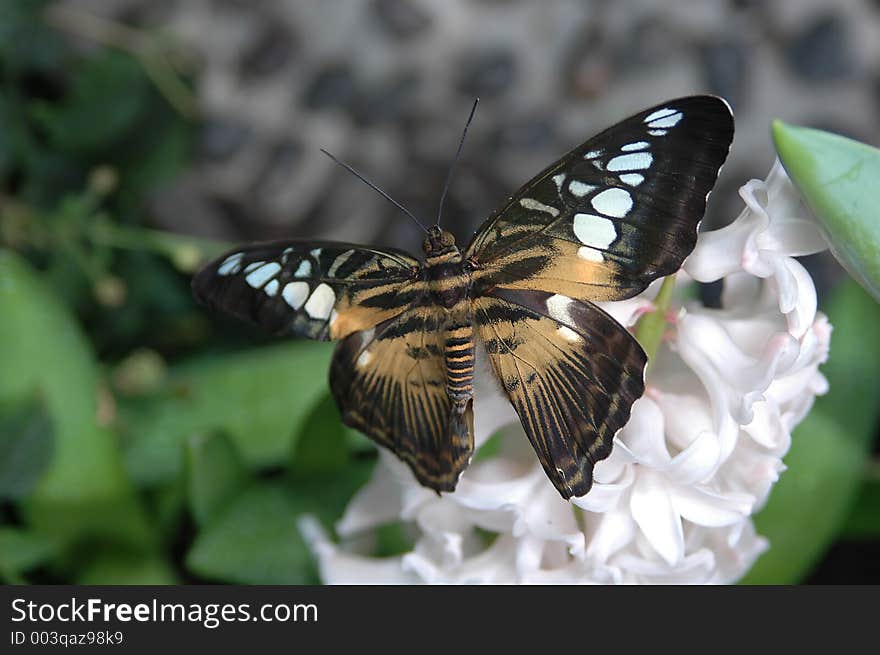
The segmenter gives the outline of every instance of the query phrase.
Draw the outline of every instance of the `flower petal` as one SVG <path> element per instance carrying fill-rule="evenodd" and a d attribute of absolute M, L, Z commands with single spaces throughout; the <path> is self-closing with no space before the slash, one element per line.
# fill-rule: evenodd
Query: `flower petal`
<path fill-rule="evenodd" d="M 681 520 L 672 503 L 667 484 L 661 475 L 643 468 L 638 474 L 637 479 L 633 486 L 630 507 L 633 518 L 652 547 L 669 565 L 676 565 L 684 555 L 684 543 Z"/>

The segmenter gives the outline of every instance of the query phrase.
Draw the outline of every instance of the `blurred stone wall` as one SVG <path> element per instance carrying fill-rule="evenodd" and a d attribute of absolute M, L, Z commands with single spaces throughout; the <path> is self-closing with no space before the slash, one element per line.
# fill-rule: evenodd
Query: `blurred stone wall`
<path fill-rule="evenodd" d="M 323 237 L 418 249 L 419 231 L 383 200 L 318 152 L 323 147 L 356 166 L 426 221 L 432 220 L 446 171 L 474 95 L 482 99 L 443 218 L 463 242 L 497 204 L 545 165 L 605 126 L 663 99 L 699 92 L 722 94 L 734 107 L 738 126 L 733 152 L 710 203 L 709 226 L 732 220 L 740 205 L 735 189 L 749 177 L 763 177 L 773 161 L 768 122 L 774 117 L 833 130 L 873 143 L 880 141 L 880 2 L 865 0 L 774 2 L 605 1 L 427 0 L 65 0 L 66 7 L 167 34 L 191 54 L 200 113 L 197 161 L 188 173 L 155 197 L 155 224 L 176 231 L 235 240 L 293 237 Z"/>

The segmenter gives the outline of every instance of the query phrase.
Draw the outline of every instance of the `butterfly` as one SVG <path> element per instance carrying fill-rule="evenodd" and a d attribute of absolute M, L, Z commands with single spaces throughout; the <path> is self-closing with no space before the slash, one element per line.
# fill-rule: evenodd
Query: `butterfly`
<path fill-rule="evenodd" d="M 426 231 L 423 262 L 401 250 L 335 242 L 294 240 L 239 247 L 208 264 L 193 279 L 194 295 L 206 306 L 254 323 L 275 334 L 337 341 L 329 373 L 331 391 L 346 424 L 357 429 L 404 460 L 420 483 L 439 492 L 453 490 L 473 455 L 473 385 L 476 348 L 483 349 L 496 379 L 513 406 L 547 476 L 563 498 L 582 496 L 590 490 L 594 464 L 610 455 L 615 435 L 628 421 L 633 403 L 643 394 L 646 354 L 632 335 L 593 302 L 625 300 L 643 291 L 653 280 L 676 272 L 694 247 L 708 197 L 731 146 L 734 131 L 733 114 L 725 101 L 715 96 L 691 96 L 667 101 L 635 114 L 586 141 L 528 181 L 486 220 L 463 251 L 451 233 L 435 225 Z"/>

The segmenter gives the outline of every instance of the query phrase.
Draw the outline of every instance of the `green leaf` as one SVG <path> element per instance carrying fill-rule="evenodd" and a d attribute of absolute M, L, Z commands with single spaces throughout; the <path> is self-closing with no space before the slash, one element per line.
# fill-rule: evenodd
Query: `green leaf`
<path fill-rule="evenodd" d="M 12 408 L 0 407 L 0 498 L 19 499 L 27 495 L 49 464 L 52 450 L 53 432 L 52 420 L 38 396 L 25 403 L 15 403 Z"/>
<path fill-rule="evenodd" d="M 304 509 L 281 484 L 255 484 L 239 497 L 211 524 L 199 534 L 186 559 L 187 566 L 193 573 L 209 579 L 242 584 L 304 584 L 316 582 L 316 577 L 309 552 L 298 530 L 297 521 Z"/>
<path fill-rule="evenodd" d="M 473 460 L 474 463 L 493 458 L 500 452 L 504 431 L 503 429 L 497 431 L 488 438 L 475 452 Z"/>
<path fill-rule="evenodd" d="M 312 342 L 287 342 L 240 353 L 201 358 L 170 369 L 161 392 L 143 399 L 129 399 L 119 405 L 127 443 L 125 452 L 127 468 L 138 484 L 150 485 L 166 482 L 181 472 L 183 444 L 192 435 L 221 431 L 228 435 L 249 468 L 271 465 L 285 465 L 295 439 L 317 401 L 327 393 L 326 377 L 332 345 Z"/>
<path fill-rule="evenodd" d="M 198 526 L 206 526 L 248 485 L 250 478 L 233 445 L 226 436 L 221 433 L 209 435 L 196 435 L 187 440 L 187 491 L 190 511 Z"/>
<path fill-rule="evenodd" d="M 168 585 L 179 584 L 179 580 L 168 562 L 157 556 L 147 556 L 124 552 L 105 551 L 97 554 L 79 574 L 76 579 L 76 584 L 89 585 Z"/>
<path fill-rule="evenodd" d="M 412 551 L 415 545 L 414 535 L 417 531 L 412 524 L 405 523 L 401 521 L 383 524 L 376 529 L 376 546 L 373 554 L 377 557 L 388 557 L 405 554 Z"/>
<path fill-rule="evenodd" d="M 4 0 L 0 5 L 0 60 L 11 73 L 23 70 L 44 70 L 53 68 L 59 64 L 65 46 L 58 32 L 49 28 L 43 16 L 43 11 L 50 0 Z"/>
<path fill-rule="evenodd" d="M 829 393 L 817 399 L 812 411 L 793 433 L 791 449 L 784 460 L 788 468 L 774 487 L 766 507 L 755 517 L 756 529 L 770 540 L 770 547 L 742 582 L 746 584 L 783 584 L 800 582 L 807 575 L 840 531 L 855 499 L 880 412 L 875 393 L 880 386 L 880 342 L 872 336 L 880 322 L 880 308 L 856 284 L 849 282 L 838 290 L 828 308 L 829 318 L 834 326 L 829 359 L 823 370 L 830 384 Z"/>
<path fill-rule="evenodd" d="M 97 401 L 98 373 L 90 348 L 72 317 L 24 261 L 8 251 L 0 250 L 0 305 L 4 314 L 0 326 L 0 360 L 4 369 L 0 379 L 0 401 L 18 400 L 35 389 L 40 389 L 55 428 L 54 448 L 48 468 L 23 502 L 23 516 L 31 527 L 64 543 L 97 538 L 129 543 L 143 549 L 154 542 L 154 535 L 124 473 L 115 435 L 97 423 Z"/>
<path fill-rule="evenodd" d="M 55 544 L 44 536 L 23 529 L 11 527 L 0 527 L 0 579 L 9 584 L 21 584 L 25 582 L 22 575 L 32 569 L 48 562 L 56 553 Z"/>
<path fill-rule="evenodd" d="M 319 401 L 300 430 L 300 435 L 292 452 L 291 471 L 295 476 L 303 476 L 329 474 L 340 470 L 348 464 L 349 458 L 347 428 L 342 422 L 333 398 L 329 394 Z"/>
<path fill-rule="evenodd" d="M 48 133 L 52 142 L 57 148 L 70 151 L 93 150 L 118 139 L 133 127 L 146 100 L 149 85 L 138 64 L 132 58 L 112 50 L 101 50 L 98 55 L 89 59 L 83 67 L 76 72 L 70 94 L 59 104 L 52 104 L 42 101 L 35 102 L 31 109 L 32 114 Z"/>
<path fill-rule="evenodd" d="M 880 539 L 880 480 L 872 479 L 864 483 L 861 487 L 844 525 L 842 535 L 849 539 Z"/>
<path fill-rule="evenodd" d="M 880 414 L 880 404 L 877 400 L 877 390 L 880 386 L 880 339 L 876 339 L 876 330 L 880 322 L 880 307 L 856 284 L 848 282 L 839 286 L 826 310 L 833 328 L 829 358 L 821 370 L 828 379 L 830 388 L 829 393 L 816 399 L 815 408 L 832 418 L 847 432 L 848 437 L 864 445 L 869 443 L 876 430 Z"/>
<path fill-rule="evenodd" d="M 779 156 L 790 177 L 823 226 L 829 239 L 833 253 L 848 272 L 880 303 L 880 183 L 880 150 L 857 141 L 823 131 L 791 125 L 778 120 L 773 122 L 772 133 Z"/>

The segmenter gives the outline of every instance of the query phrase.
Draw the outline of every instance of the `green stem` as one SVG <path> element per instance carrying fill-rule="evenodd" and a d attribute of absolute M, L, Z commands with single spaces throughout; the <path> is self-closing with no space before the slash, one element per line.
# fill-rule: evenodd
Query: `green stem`
<path fill-rule="evenodd" d="M 675 274 L 664 279 L 658 294 L 654 302 L 655 309 L 639 318 L 636 328 L 636 337 L 648 356 L 649 365 L 653 361 L 663 337 L 667 324 L 666 315 L 670 307 L 675 284 Z"/>
<path fill-rule="evenodd" d="M 169 258 L 182 270 L 190 272 L 208 258 L 218 255 L 231 246 L 223 242 L 182 235 L 140 227 L 119 225 L 105 219 L 96 218 L 87 231 L 86 236 L 92 243 L 113 248 L 138 251 L 150 251 Z"/>

